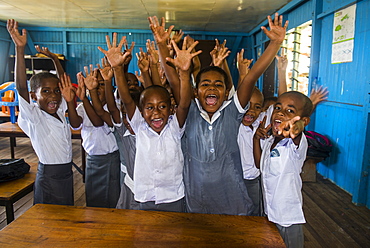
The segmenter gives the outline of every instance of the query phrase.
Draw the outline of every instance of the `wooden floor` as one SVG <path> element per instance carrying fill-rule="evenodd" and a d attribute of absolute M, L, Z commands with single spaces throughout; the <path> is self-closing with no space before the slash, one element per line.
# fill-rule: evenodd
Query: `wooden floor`
<path fill-rule="evenodd" d="M 365 207 L 358 207 L 351 203 L 351 196 L 328 180 L 319 175 L 316 183 L 303 183 L 304 211 L 307 223 L 304 225 L 305 243 L 305 247 L 319 248 L 320 247 L 370 247 L 370 210 Z M 37 163 L 37 159 L 28 138 L 18 138 L 15 150 L 15 157 L 22 158 L 29 162 Z M 74 175 L 75 197 L 75 206 L 85 206 L 84 186 L 81 175 L 75 171 Z M 33 202 L 33 193 L 32 193 L 15 203 L 15 219 L 32 206 Z M 10 158 L 9 138 L 0 138 L 0 158 Z M 77 165 L 81 165 L 80 148 L 80 140 L 73 140 L 73 149 L 74 161 Z M 5 208 L 0 206 L 0 230 L 6 226 L 5 213 Z"/>

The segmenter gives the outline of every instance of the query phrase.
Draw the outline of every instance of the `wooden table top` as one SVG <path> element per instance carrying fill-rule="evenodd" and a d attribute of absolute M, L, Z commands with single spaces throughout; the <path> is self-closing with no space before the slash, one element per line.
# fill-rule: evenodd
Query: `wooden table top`
<path fill-rule="evenodd" d="M 65 206 L 38 204 L 30 209 L 17 219 L 0 231 L 0 247 L 113 247 L 238 247 L 286 247 L 275 225 L 263 217 L 236 216 L 226 215 L 180 213 L 167 212 L 130 210 Z"/>
<path fill-rule="evenodd" d="M 28 137 L 18 125 L 17 123 L 6 122 L 0 124 L 0 137 Z M 74 139 L 81 139 L 81 134 L 80 130 L 71 130 L 73 140 Z"/>
<path fill-rule="evenodd" d="M 35 181 L 37 169 L 37 164 L 29 164 L 31 168 L 30 169 L 29 173 L 25 174 L 23 178 L 18 179 L 6 182 L 0 182 L 0 200 L 9 200 L 14 197 L 18 194 L 22 194 L 22 190 L 26 190 L 27 188 L 32 187 Z"/>

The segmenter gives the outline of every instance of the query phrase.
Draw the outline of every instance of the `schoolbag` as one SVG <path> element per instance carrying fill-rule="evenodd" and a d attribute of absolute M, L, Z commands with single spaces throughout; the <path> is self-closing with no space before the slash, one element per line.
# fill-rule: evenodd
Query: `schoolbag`
<path fill-rule="evenodd" d="M 306 136 L 308 143 L 308 145 L 307 156 L 324 158 L 325 159 L 330 156 L 330 152 L 331 152 L 333 147 L 332 144 L 329 139 L 325 136 L 316 132 L 312 131 L 303 131 Z"/>
<path fill-rule="evenodd" d="M 0 182 L 4 182 L 13 180 L 21 178 L 25 175 L 24 174 L 28 173 L 30 169 L 30 166 L 23 160 L 25 159 L 0 159 Z"/>

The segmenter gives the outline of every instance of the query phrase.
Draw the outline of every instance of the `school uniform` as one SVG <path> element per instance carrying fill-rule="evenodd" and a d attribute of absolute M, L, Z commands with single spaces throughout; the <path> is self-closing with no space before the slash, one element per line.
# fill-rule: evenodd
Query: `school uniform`
<path fill-rule="evenodd" d="M 131 134 L 129 130 L 125 126 L 122 122 L 119 124 L 114 124 L 114 134 L 116 138 L 117 144 L 119 147 L 120 156 L 121 160 L 121 176 L 122 174 L 121 183 L 121 189 L 119 198 L 117 203 L 116 208 L 121 209 L 132 209 L 136 210 L 139 209 L 139 202 L 135 201 L 134 196 L 134 183 L 133 179 L 135 158 L 136 152 L 136 139 L 135 135 Z"/>
<path fill-rule="evenodd" d="M 264 204 L 265 212 L 270 222 L 276 223 L 279 230 L 285 242 L 288 247 L 303 247 L 303 234 L 302 225 L 305 221 L 302 207 L 303 207 L 302 195 L 301 191 L 302 187 L 302 181 L 300 175 L 303 164 L 306 158 L 306 154 L 308 146 L 306 137 L 302 133 L 302 137 L 299 146 L 296 146 L 291 138 L 286 138 L 282 140 L 270 151 L 272 145 L 274 140 L 273 136 L 261 141 L 262 154 L 261 159 L 261 169 Z"/>
<path fill-rule="evenodd" d="M 92 207 L 104 207 L 115 208 L 120 194 L 120 160 L 118 148 L 115 137 L 105 122 L 103 126 L 97 127 L 93 126 L 84 108 L 82 102 L 77 108 L 77 113 L 83 120 L 81 127 L 82 145 L 88 155 L 86 158 L 85 184 L 86 205 Z M 106 110 L 106 105 L 104 107 Z"/>
<path fill-rule="evenodd" d="M 185 160 L 184 169 L 184 179 L 186 194 L 186 205 L 188 212 L 197 213 L 224 214 L 237 215 L 250 215 L 252 208 L 252 202 L 248 195 L 243 179 L 243 175 L 239 148 L 237 142 L 237 137 L 239 128 L 242 118 L 248 107 L 243 109 L 240 104 L 236 93 L 232 99 L 233 100 L 225 101 L 218 111 L 209 119 L 208 115 L 202 108 L 197 99 L 191 103 L 187 119 L 187 123 L 182 146 Z"/>
<path fill-rule="evenodd" d="M 67 105 L 64 99 L 56 112 L 60 120 L 40 109 L 37 103 L 32 102 L 28 103 L 23 97 L 19 96 L 19 108 L 18 125 L 30 139 L 34 150 L 39 160 L 38 169 L 34 186 L 34 204 L 41 203 L 53 204 L 70 205 L 74 205 L 73 188 L 72 157 L 71 131 L 65 117 L 65 112 L 67 109 Z"/>
<path fill-rule="evenodd" d="M 132 118 L 129 122 L 136 135 L 136 151 L 134 177 L 134 188 L 135 200 L 140 202 L 140 208 L 146 210 L 156 210 L 175 211 L 180 212 L 184 210 L 183 201 L 184 196 L 183 167 L 184 161 L 181 149 L 181 138 L 185 129 L 180 127 L 175 115 L 169 116 L 168 122 L 159 134 L 149 127 L 142 115 L 137 107 Z"/>
<path fill-rule="evenodd" d="M 237 140 L 240 150 L 243 172 L 244 182 L 247 188 L 248 194 L 251 199 L 253 203 L 253 211 L 250 215 L 257 216 L 263 216 L 262 193 L 260 183 L 260 171 L 255 165 L 253 153 L 253 137 L 261 121 L 265 115 L 265 113 L 261 113 L 259 116 L 252 124 L 253 130 L 250 126 L 246 126 L 241 123 L 239 127 L 239 132 Z"/>

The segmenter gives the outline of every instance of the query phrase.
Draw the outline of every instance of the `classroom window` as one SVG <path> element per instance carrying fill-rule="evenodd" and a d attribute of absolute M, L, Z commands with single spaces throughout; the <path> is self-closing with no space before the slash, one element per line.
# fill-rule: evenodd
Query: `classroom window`
<path fill-rule="evenodd" d="M 289 62 L 287 69 L 287 87 L 288 91 L 293 90 L 301 92 L 307 95 L 308 93 L 308 83 L 309 75 L 310 59 L 311 47 L 312 25 L 312 21 L 309 21 L 301 25 L 292 29 L 288 30 L 283 46 Z"/>

